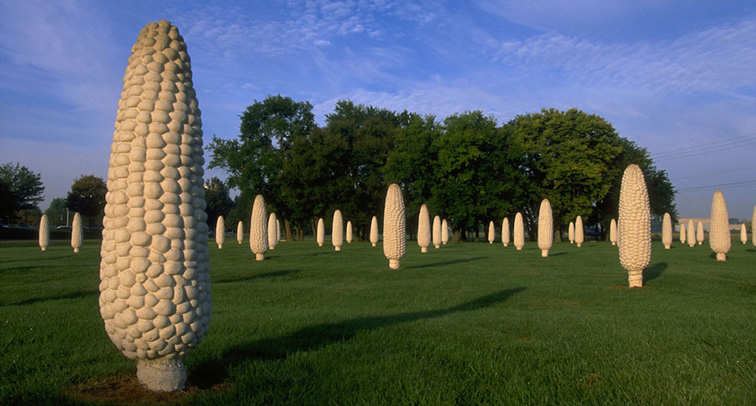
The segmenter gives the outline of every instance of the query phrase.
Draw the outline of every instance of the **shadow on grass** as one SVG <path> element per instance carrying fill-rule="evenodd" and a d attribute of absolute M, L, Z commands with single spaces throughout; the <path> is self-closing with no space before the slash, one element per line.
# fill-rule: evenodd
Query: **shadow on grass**
<path fill-rule="evenodd" d="M 301 272 L 298 268 L 294 270 L 285 270 L 269 272 L 256 275 L 252 275 L 238 278 L 224 279 L 211 282 L 214 284 L 223 284 L 228 283 L 243 282 L 252 280 L 281 277 L 294 274 Z"/>
<path fill-rule="evenodd" d="M 426 264 L 411 266 L 407 266 L 407 269 L 418 269 L 436 267 L 449 265 L 453 265 L 461 263 L 465 263 L 487 258 L 483 256 L 474 257 L 463 259 L 448 261 L 434 263 Z"/>
<path fill-rule="evenodd" d="M 445 309 L 403 313 L 388 316 L 362 317 L 335 323 L 326 323 L 304 328 L 284 336 L 243 343 L 224 352 L 220 359 L 211 360 L 203 363 L 189 372 L 188 379 L 191 384 L 200 388 L 211 388 L 226 380 L 230 368 L 249 359 L 268 360 L 279 360 L 300 352 L 316 350 L 333 343 L 350 340 L 359 333 L 387 327 L 402 323 L 442 317 L 453 313 L 473 311 L 487 308 L 506 301 L 516 294 L 526 289 L 524 286 L 497 292 Z"/>
<path fill-rule="evenodd" d="M 32 298 L 13 303 L 4 304 L 0 305 L 1 306 L 19 306 L 33 304 L 40 302 L 51 301 L 55 300 L 76 299 L 99 295 L 99 292 L 96 288 L 91 290 L 84 290 L 65 294 L 57 296 L 53 296 Z"/>
<path fill-rule="evenodd" d="M 661 262 L 663 263 L 658 263 L 651 266 L 643 270 L 643 282 L 644 284 L 652 280 L 657 278 L 668 268 L 668 264 L 665 262 Z"/>
<path fill-rule="evenodd" d="M 567 253 L 563 252 L 559 252 L 557 253 L 553 253 L 553 254 L 551 253 L 550 252 L 549 257 L 558 256 L 567 255 Z"/>
<path fill-rule="evenodd" d="M 72 255 L 57 256 L 51 257 L 44 257 L 43 253 L 39 258 L 35 257 L 33 262 L 53 261 L 72 258 Z M 29 259 L 22 259 L 20 260 L 8 260 L 0 261 L 0 265 L 1 264 L 24 263 L 29 262 Z"/>

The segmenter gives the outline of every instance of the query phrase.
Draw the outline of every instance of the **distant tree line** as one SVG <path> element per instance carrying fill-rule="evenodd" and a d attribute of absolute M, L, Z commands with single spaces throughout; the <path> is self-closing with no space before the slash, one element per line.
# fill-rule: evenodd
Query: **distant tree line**
<path fill-rule="evenodd" d="M 224 139 L 214 136 L 206 148 L 210 154 L 210 168 L 221 168 L 229 174 L 225 184 L 217 179 L 205 190 L 209 193 L 228 193 L 228 187 L 240 192 L 234 204 L 219 205 L 214 216 L 224 214 L 232 225 L 241 220 L 248 223 L 254 195 L 263 194 L 271 211 L 284 220 L 286 239 L 301 239 L 313 229 L 319 217 L 330 218 L 337 208 L 352 222 L 357 236 L 366 239 L 372 215 L 381 216 L 386 187 L 397 182 L 403 190 L 408 218 L 416 217 L 422 204 L 427 203 L 431 213 L 447 218 L 457 238 L 466 238 L 492 220 L 499 224 L 506 215 L 511 221 L 517 212 L 522 212 L 531 237 L 535 234 L 539 203 L 546 197 L 551 201 L 556 229 L 565 232 L 569 222 L 580 214 L 586 223 L 605 231 L 612 217 L 617 217 L 619 188 L 624 168 L 631 163 L 638 164 L 644 172 L 649 190 L 652 215 L 658 218 L 667 212 L 676 217 L 673 187 L 665 171 L 655 166 L 646 149 L 623 137 L 603 118 L 575 109 L 564 111 L 553 109 L 518 116 L 500 126 L 494 117 L 475 111 L 453 114 L 442 120 L 405 111 L 399 112 L 343 101 L 337 102 L 333 113 L 326 115 L 325 126 L 316 126 L 311 104 L 276 95 L 254 103 L 241 114 L 240 134 L 235 139 Z M 413 235 L 416 223 L 408 221 L 408 230 Z"/>

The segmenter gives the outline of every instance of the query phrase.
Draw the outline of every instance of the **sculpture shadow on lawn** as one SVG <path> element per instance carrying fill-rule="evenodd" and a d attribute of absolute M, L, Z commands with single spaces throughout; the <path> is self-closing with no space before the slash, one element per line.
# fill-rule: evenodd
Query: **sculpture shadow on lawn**
<path fill-rule="evenodd" d="M 370 331 L 402 323 L 437 318 L 455 313 L 473 311 L 487 308 L 506 301 L 516 294 L 525 290 L 524 286 L 492 293 L 455 306 L 444 309 L 402 313 L 384 316 L 361 317 L 334 323 L 323 323 L 301 329 L 286 335 L 274 338 L 258 340 L 240 344 L 225 351 L 220 358 L 207 361 L 192 369 L 188 375 L 188 382 L 194 386 L 205 389 L 214 387 L 227 379 L 229 369 L 249 359 L 270 360 L 281 360 L 299 352 L 316 350 L 333 343 L 346 341 L 351 339 L 361 332 Z"/>
<path fill-rule="evenodd" d="M 651 266 L 644 269 L 643 272 L 643 282 L 644 284 L 652 280 L 657 278 L 668 268 L 668 264 L 665 262 L 660 262 L 662 263 L 657 263 Z"/>

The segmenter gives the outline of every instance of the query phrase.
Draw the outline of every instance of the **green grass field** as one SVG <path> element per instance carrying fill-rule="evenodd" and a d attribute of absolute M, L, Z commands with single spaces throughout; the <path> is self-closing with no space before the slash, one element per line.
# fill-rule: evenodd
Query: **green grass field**
<path fill-rule="evenodd" d="M 552 404 L 565 405 L 605 404 L 756 405 L 756 249 L 734 240 L 727 262 L 716 262 L 707 244 L 690 248 L 677 243 L 668 251 L 656 242 L 643 289 L 627 289 L 627 274 L 620 267 L 616 248 L 607 243 L 586 243 L 581 249 L 567 243 L 556 244 L 546 259 L 532 242 L 522 251 L 484 243 L 451 244 L 423 255 L 412 241 L 398 271 L 391 271 L 381 249 L 362 242 L 344 246 L 341 252 L 309 242 L 280 244 L 262 263 L 256 262 L 246 243 L 227 242 L 220 251 L 211 243 L 213 318 L 206 340 L 184 360 L 188 370 L 188 390 L 180 394 L 150 394 L 140 389 L 135 378 L 136 363 L 124 358 L 107 337 L 98 310 L 99 241 L 87 241 L 78 255 L 63 241 L 53 241 L 47 252 L 41 252 L 34 242 L 0 242 L 0 404 L 126 404 L 130 403 L 350 405 Z"/>

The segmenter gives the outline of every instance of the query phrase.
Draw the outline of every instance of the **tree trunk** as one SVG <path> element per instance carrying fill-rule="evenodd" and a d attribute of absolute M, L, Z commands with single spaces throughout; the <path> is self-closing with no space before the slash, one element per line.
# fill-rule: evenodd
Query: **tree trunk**
<path fill-rule="evenodd" d="M 459 230 L 454 230 L 453 233 L 451 242 L 453 243 L 457 243 L 460 242 L 462 235 L 461 231 Z"/>

